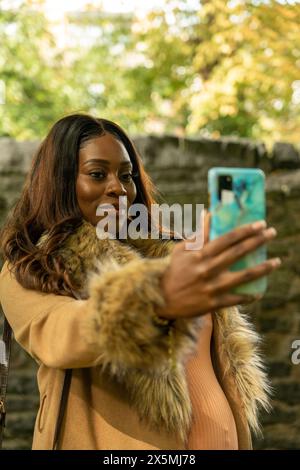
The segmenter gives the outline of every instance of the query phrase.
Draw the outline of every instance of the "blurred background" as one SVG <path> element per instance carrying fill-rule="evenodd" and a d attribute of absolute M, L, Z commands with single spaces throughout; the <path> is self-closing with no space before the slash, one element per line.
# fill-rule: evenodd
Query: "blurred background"
<path fill-rule="evenodd" d="M 274 389 L 273 413 L 262 416 L 264 438 L 254 440 L 255 449 L 300 449 L 300 364 L 292 360 L 293 344 L 300 339 L 300 54 L 300 1 L 293 0 L 128 0 L 0 0 L 0 225 L 17 199 L 34 153 L 53 123 L 64 115 L 76 112 L 86 112 L 115 121 L 125 128 L 133 138 L 148 170 L 166 203 L 207 203 L 207 170 L 213 166 L 261 167 L 266 174 L 268 224 L 274 225 L 279 233 L 277 239 L 269 244 L 269 256 L 281 256 L 283 266 L 270 276 L 268 290 L 264 298 L 251 309 L 252 318 L 264 339 L 262 346 Z M 35 362 L 14 343 L 9 385 L 5 449 L 30 449 L 34 420 L 38 405 Z"/>
<path fill-rule="evenodd" d="M 300 123 L 300 6 L 297 0 L 154 0 L 145 2 L 137 0 L 116 1 L 112 0 L 0 0 L 0 91 L 2 105 L 0 109 L 0 135 L 14 137 L 23 140 L 42 137 L 52 123 L 64 114 L 77 110 L 100 114 L 116 120 L 132 133 L 173 133 L 180 136 L 202 135 L 208 137 L 232 135 L 263 140 L 268 143 L 280 140 L 298 143 Z"/>

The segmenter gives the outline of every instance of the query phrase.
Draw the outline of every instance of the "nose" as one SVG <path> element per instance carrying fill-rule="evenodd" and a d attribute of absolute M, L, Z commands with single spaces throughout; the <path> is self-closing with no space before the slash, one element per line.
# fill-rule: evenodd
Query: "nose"
<path fill-rule="evenodd" d="M 118 197 L 126 194 L 127 192 L 125 188 L 116 175 L 112 175 L 108 182 L 107 183 L 106 190 L 106 194 L 110 196 Z"/>

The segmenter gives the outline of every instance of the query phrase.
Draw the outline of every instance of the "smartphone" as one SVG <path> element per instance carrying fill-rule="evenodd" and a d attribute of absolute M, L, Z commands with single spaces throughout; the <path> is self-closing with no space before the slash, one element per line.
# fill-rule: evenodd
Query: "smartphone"
<path fill-rule="evenodd" d="M 262 170 L 254 168 L 243 168 L 213 167 L 208 172 L 209 210 L 211 214 L 209 239 L 212 240 L 242 225 L 256 221 L 266 219 L 265 184 L 265 175 Z M 252 267 L 265 261 L 267 257 L 266 245 L 263 245 L 237 261 L 229 267 L 229 271 L 239 271 Z M 267 285 L 267 277 L 265 276 L 256 280 L 239 285 L 231 290 L 232 293 L 249 295 L 262 294 L 266 291 Z"/>

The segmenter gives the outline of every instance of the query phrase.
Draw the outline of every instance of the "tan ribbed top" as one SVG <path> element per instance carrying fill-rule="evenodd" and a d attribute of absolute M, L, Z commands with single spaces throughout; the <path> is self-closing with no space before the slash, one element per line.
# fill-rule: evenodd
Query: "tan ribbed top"
<path fill-rule="evenodd" d="M 232 411 L 215 375 L 211 359 L 210 346 L 213 328 L 211 313 L 203 315 L 203 326 L 200 330 L 199 335 L 197 353 L 190 357 L 186 365 L 187 380 L 193 409 L 193 421 L 190 432 L 187 448 L 191 450 L 204 449 L 209 450 L 224 450 L 229 449 L 234 450 L 238 450 L 238 441 L 236 427 Z"/>

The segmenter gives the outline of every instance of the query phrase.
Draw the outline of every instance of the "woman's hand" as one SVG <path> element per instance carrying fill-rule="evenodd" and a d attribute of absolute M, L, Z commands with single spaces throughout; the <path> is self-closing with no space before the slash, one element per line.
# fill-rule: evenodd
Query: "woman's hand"
<path fill-rule="evenodd" d="M 171 262 L 162 279 L 162 287 L 166 303 L 165 307 L 158 310 L 157 315 L 167 318 L 191 317 L 205 314 L 212 310 L 234 305 L 248 303 L 259 297 L 256 296 L 238 295 L 229 292 L 232 288 L 267 275 L 279 266 L 282 262 L 277 258 L 268 260 L 254 267 L 236 272 L 232 272 L 227 269 L 236 261 L 248 253 L 256 249 L 276 236 L 276 230 L 272 228 L 266 228 L 266 222 L 261 223 L 248 224 L 237 228 L 215 240 L 208 241 L 209 225 L 209 213 L 205 219 L 204 247 L 199 250 L 186 250 L 186 240 L 181 241 L 175 246 L 171 256 Z"/>

